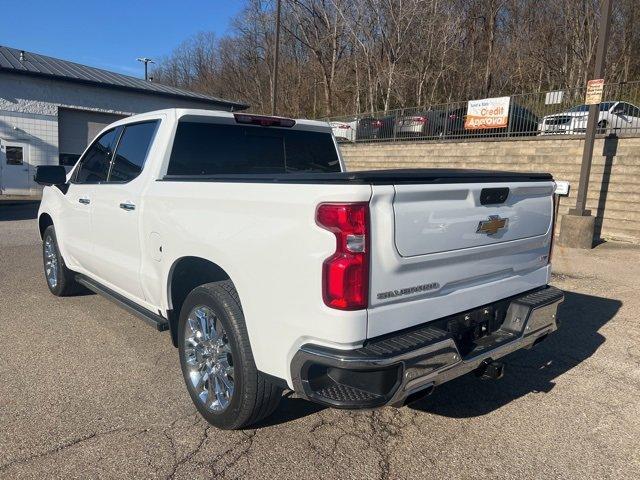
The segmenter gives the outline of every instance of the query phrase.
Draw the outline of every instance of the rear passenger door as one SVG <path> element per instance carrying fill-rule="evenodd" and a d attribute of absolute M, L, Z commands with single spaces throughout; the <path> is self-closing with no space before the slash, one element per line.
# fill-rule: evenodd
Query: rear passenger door
<path fill-rule="evenodd" d="M 140 223 L 141 205 L 140 201 L 145 180 L 142 174 L 146 160 L 160 120 L 153 120 L 125 125 L 119 138 L 111 164 L 107 180 L 96 193 L 93 198 L 92 229 L 94 252 L 92 259 L 91 270 L 102 283 L 126 297 L 144 305 L 145 300 L 140 279 L 141 255 L 141 240 Z"/>

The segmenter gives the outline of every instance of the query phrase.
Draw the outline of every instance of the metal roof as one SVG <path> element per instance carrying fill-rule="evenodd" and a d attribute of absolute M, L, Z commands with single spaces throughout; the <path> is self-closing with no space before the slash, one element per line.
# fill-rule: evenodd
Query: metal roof
<path fill-rule="evenodd" d="M 210 105 L 241 110 L 248 108 L 247 104 L 222 99 L 165 85 L 72 62 L 0 45 L 0 72 L 5 71 L 16 73 L 46 77 L 110 88 L 121 89 L 154 95 L 158 95 L 206 103 Z"/>

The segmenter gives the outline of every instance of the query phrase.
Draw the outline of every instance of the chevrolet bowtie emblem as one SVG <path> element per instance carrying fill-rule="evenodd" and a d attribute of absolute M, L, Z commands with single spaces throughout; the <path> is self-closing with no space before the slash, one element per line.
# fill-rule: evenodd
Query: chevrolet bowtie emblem
<path fill-rule="evenodd" d="M 497 215 L 490 215 L 488 220 L 484 220 L 479 222 L 478 227 L 476 233 L 483 233 L 488 235 L 492 235 L 497 233 L 501 229 L 506 228 L 508 224 L 508 218 L 501 218 Z"/>

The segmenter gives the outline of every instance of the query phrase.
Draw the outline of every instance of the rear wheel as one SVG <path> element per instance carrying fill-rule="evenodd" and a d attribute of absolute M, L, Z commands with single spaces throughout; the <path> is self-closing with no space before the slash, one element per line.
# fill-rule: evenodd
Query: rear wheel
<path fill-rule="evenodd" d="M 271 414 L 280 402 L 282 389 L 269 381 L 255 366 L 243 314 L 236 290 L 230 280 L 204 284 L 196 288 L 187 296 L 181 310 L 178 333 L 180 361 L 184 379 L 189 393 L 197 409 L 208 422 L 221 429 L 235 429 L 242 428 L 257 422 Z"/>
<path fill-rule="evenodd" d="M 61 255 L 59 250 L 56 236 L 54 226 L 50 225 L 45 230 L 43 234 L 43 260 L 45 277 L 48 287 L 52 294 L 59 296 L 67 296 L 79 292 L 80 286 L 75 280 L 75 273 L 67 268 Z"/>
<path fill-rule="evenodd" d="M 607 128 L 607 121 L 603 120 L 597 124 L 597 133 L 600 134 L 606 134 Z"/>

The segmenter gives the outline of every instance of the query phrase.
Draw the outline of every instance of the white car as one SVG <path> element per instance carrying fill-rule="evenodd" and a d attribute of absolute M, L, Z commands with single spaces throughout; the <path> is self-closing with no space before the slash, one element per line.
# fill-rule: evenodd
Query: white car
<path fill-rule="evenodd" d="M 536 344 L 557 328 L 556 309 L 564 294 L 550 286 L 554 182 L 549 174 L 451 170 L 402 170 L 346 172 L 328 123 L 205 110 L 171 109 L 137 115 L 111 124 L 97 136 L 68 175 L 61 165 L 37 168 L 36 181 L 45 186 L 38 216 L 46 282 L 52 294 L 66 297 L 85 287 L 106 296 L 160 330 L 168 330 L 179 355 L 185 385 L 198 411 L 213 425 L 231 430 L 255 423 L 275 410 L 284 389 L 293 390 L 302 398 L 338 408 L 369 408 L 403 404 L 428 394 L 435 386 L 471 371 L 488 378 L 499 378 L 504 370 L 500 358 L 516 350 Z"/>
<path fill-rule="evenodd" d="M 329 124 L 337 141 L 342 141 L 355 142 L 356 140 L 357 120 L 348 122 L 336 121 L 329 122 Z"/>
<path fill-rule="evenodd" d="M 598 133 L 608 133 L 612 132 L 619 133 L 640 133 L 640 108 L 627 102 L 613 101 L 606 101 L 599 104 L 598 123 Z M 589 105 L 579 105 L 564 112 L 543 117 L 539 130 L 543 134 L 582 134 L 586 132 L 588 116 Z"/>

